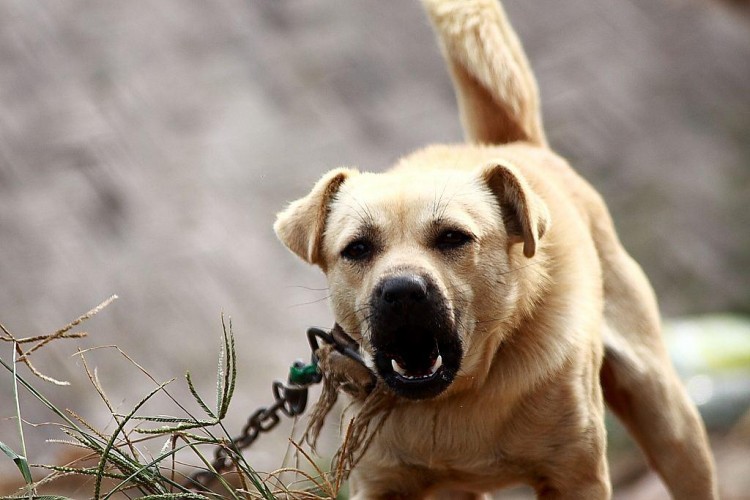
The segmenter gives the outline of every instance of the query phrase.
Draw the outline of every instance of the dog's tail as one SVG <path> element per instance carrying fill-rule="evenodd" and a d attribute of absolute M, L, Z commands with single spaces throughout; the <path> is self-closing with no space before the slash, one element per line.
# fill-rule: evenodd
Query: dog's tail
<path fill-rule="evenodd" d="M 460 110 L 464 130 L 468 140 L 479 143 L 502 144 L 517 141 L 527 141 L 546 147 L 546 140 L 542 126 L 537 85 L 516 33 L 510 25 L 503 9 L 497 0 L 422 0 L 440 41 L 442 50 L 451 72 Z"/>

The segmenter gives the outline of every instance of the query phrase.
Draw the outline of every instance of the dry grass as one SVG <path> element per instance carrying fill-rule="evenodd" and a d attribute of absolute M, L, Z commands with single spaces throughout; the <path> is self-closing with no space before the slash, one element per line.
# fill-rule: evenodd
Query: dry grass
<path fill-rule="evenodd" d="M 9 362 L 0 357 L 0 363 L 12 376 L 21 450 L 17 452 L 0 442 L 0 450 L 16 463 L 25 485 L 9 498 L 67 498 L 56 493 L 67 491 L 71 482 L 79 488 L 84 485 L 86 495 L 95 499 L 124 498 L 160 499 L 265 498 L 337 498 L 342 486 L 343 471 L 335 467 L 333 474 L 321 469 L 312 457 L 298 444 L 290 440 L 304 467 L 286 467 L 270 473 L 258 473 L 243 457 L 223 423 L 236 387 L 237 360 L 232 326 L 222 318 L 221 347 L 217 372 L 215 402 L 210 405 L 196 390 L 189 372 L 185 376 L 185 382 L 202 415 L 189 411 L 188 405 L 174 397 L 168 389 L 175 379 L 160 382 L 126 353 L 114 345 L 114 351 L 151 380 L 153 387 L 126 413 L 118 412 L 100 381 L 96 370 L 90 368 L 86 356 L 92 349 L 76 351 L 91 385 L 108 409 L 115 425 L 113 431 L 98 429 L 75 411 L 56 407 L 33 382 L 33 378 L 55 385 L 68 384 L 39 371 L 31 362 L 32 355 L 40 349 L 63 340 L 84 337 L 87 333 L 71 331 L 115 300 L 114 296 L 52 334 L 25 338 L 16 337 L 2 325 L 0 339 L 13 345 L 13 359 Z M 71 460 L 64 464 L 33 464 L 27 460 L 20 396 L 22 390 L 43 404 L 56 419 L 54 424 L 66 438 L 54 442 L 66 444 L 71 450 Z M 171 400 L 178 416 L 141 414 L 142 408 L 159 393 Z M 217 475 L 212 463 L 216 447 L 221 447 L 233 464 L 231 472 Z M 208 471 L 209 484 L 195 484 L 192 475 Z M 155 455 L 147 450 L 154 440 L 162 444 Z M 26 364 L 32 378 L 18 373 L 19 364 Z M 34 480 L 32 472 L 45 471 L 42 479 Z"/>

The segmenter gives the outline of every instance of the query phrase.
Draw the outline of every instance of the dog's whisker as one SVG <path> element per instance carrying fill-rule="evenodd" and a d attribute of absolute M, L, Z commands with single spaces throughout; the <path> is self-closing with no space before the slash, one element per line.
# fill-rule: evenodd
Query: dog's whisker
<path fill-rule="evenodd" d="M 292 308 L 295 308 L 312 305 L 322 302 L 326 301 L 332 297 L 332 295 L 326 295 L 328 296 L 322 298 L 307 302 L 294 304 L 288 307 Z"/>
<path fill-rule="evenodd" d="M 541 263 L 534 261 L 533 261 L 529 263 L 515 268 L 510 269 L 501 273 L 498 273 L 499 276 L 505 275 L 520 271 L 521 270 L 529 268 L 536 265 L 538 265 Z"/>
<path fill-rule="evenodd" d="M 328 291 L 331 289 L 328 287 L 322 288 L 318 288 L 310 287 L 299 285 L 290 285 L 283 288 L 290 289 L 301 289 L 311 291 Z"/>

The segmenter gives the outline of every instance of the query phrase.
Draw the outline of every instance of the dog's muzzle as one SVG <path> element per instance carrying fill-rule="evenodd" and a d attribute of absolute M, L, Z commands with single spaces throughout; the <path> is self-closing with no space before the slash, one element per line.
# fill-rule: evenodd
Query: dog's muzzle
<path fill-rule="evenodd" d="M 374 351 L 375 366 L 379 375 L 396 394 L 411 399 L 422 399 L 434 397 L 443 392 L 452 382 L 460 366 L 462 351 L 460 340 L 444 296 L 428 277 L 412 273 L 402 273 L 384 278 L 375 288 L 371 297 L 371 341 Z"/>

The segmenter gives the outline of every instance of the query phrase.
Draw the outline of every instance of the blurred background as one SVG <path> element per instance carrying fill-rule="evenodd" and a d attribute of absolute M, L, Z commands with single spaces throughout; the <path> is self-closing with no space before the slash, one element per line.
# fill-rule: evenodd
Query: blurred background
<path fill-rule="evenodd" d="M 309 355 L 303 331 L 310 325 L 330 326 L 324 277 L 289 254 L 272 234 L 273 215 L 289 201 L 304 195 L 322 173 L 342 164 L 377 171 L 427 143 L 462 141 L 452 88 L 428 23 L 417 1 L 267 0 L 155 0 L 146 2 L 5 0 L 0 3 L 0 321 L 17 336 L 48 334 L 115 293 L 121 298 L 85 325 L 89 338 L 60 342 L 31 358 L 44 373 L 72 383 L 60 388 L 35 382 L 56 402 L 111 430 L 111 417 L 87 379 L 75 348 L 117 344 L 162 382 L 191 370 L 202 394 L 212 394 L 223 311 L 233 318 L 240 359 L 238 390 L 226 424 L 238 431 L 250 411 L 271 401 L 270 382 L 285 377 L 290 361 Z M 625 245 L 653 280 L 666 320 L 670 350 L 711 430 L 725 498 L 750 498 L 750 163 L 750 15 L 740 7 L 697 0 L 569 0 L 565 2 L 505 1 L 507 11 L 525 46 L 540 85 L 545 126 L 553 148 L 567 158 L 607 199 Z M 613 425 L 611 454 L 617 499 L 664 498 L 666 494 L 622 432 Z M 154 386 L 111 348 L 87 353 L 112 401 L 124 412 Z M 257 442 L 247 457 L 260 471 L 278 468 L 291 429 L 288 425 Z M 44 443 L 61 433 L 45 425 L 25 428 L 31 462 L 58 461 L 63 447 Z M 0 440 L 17 449 L 11 376 L 0 371 Z M 32 398 L 21 397 L 22 416 L 35 424 L 53 417 Z M 15 478 L 13 463 L 0 456 L 0 477 Z M 149 409 L 153 413 L 175 413 L 166 401 Z M 11 360 L 11 344 L 0 342 L 0 357 Z M 336 424 L 330 424 L 329 441 L 337 440 Z M 174 393 L 186 394 L 177 379 Z"/>

